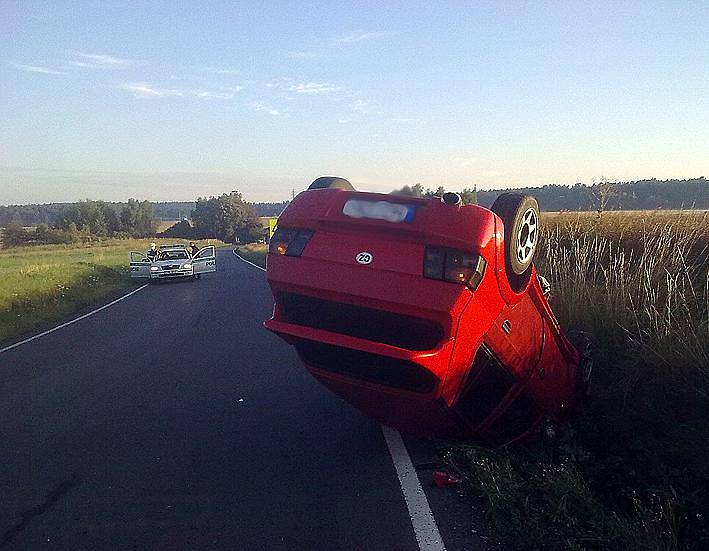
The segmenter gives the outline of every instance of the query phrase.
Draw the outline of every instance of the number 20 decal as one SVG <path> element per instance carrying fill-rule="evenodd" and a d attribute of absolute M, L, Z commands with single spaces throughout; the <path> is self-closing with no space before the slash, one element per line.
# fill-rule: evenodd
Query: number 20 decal
<path fill-rule="evenodd" d="M 358 253 L 355 258 L 357 263 L 364 265 L 366 265 L 370 264 L 373 260 L 373 255 L 369 252 L 364 251 Z"/>

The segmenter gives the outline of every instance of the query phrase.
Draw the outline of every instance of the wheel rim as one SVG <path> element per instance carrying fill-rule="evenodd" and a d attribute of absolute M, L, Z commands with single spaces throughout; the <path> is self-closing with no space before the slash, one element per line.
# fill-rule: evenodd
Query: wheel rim
<path fill-rule="evenodd" d="M 517 239 L 517 259 L 521 264 L 525 265 L 530 262 L 534 254 L 538 238 L 538 220 L 536 210 L 531 207 L 524 212 L 522 218 L 522 222 L 519 229 Z"/>

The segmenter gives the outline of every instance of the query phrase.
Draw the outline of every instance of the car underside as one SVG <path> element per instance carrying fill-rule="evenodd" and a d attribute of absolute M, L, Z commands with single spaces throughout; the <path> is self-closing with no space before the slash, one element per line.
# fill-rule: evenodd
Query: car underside
<path fill-rule="evenodd" d="M 269 248 L 267 276 L 275 301 L 273 317 L 264 324 L 294 346 L 306 367 L 323 384 L 378 421 L 406 432 L 477 440 L 495 446 L 526 436 L 545 419 L 559 419 L 573 409 L 577 398 L 576 383 L 579 355 L 561 331 L 538 280 L 532 260 L 538 238 L 538 208 L 523 196 L 504 199 L 499 213 L 474 205 L 463 205 L 454 197 L 426 199 L 358 192 L 336 179 L 335 186 L 314 187 L 298 195 L 281 215 Z"/>

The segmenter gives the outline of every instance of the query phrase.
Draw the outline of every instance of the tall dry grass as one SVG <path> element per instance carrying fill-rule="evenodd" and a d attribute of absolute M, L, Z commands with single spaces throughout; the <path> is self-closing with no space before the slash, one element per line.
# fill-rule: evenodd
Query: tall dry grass
<path fill-rule="evenodd" d="M 528 446 L 494 451 L 458 446 L 450 453 L 453 460 L 465 467 L 466 477 L 489 502 L 494 521 L 511 544 L 521 548 L 570 549 L 660 549 L 709 548 L 709 257 L 709 215 L 705 212 L 583 213 L 545 214 L 538 270 L 552 282 L 552 306 L 564 329 L 581 329 L 594 334 L 597 347 L 592 396 L 566 432 L 556 465 L 545 465 Z"/>
<path fill-rule="evenodd" d="M 615 349 L 616 345 L 630 346 L 639 363 L 663 369 L 662 379 L 669 373 L 680 378 L 676 384 L 698 383 L 686 389 L 706 396 L 709 379 L 709 214 L 690 212 L 666 213 L 607 213 L 588 215 L 550 215 L 546 217 L 539 266 L 540 271 L 547 274 L 554 288 L 553 307 L 565 327 L 580 327 L 594 332 L 599 340 L 601 352 Z M 645 373 L 649 377 L 659 374 Z"/>

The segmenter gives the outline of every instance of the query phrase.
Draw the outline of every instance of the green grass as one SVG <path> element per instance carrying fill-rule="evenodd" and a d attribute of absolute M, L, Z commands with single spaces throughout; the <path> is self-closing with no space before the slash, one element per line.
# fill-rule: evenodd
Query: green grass
<path fill-rule="evenodd" d="M 265 268 L 266 266 L 266 257 L 268 250 L 268 245 L 264 244 L 246 244 L 248 245 L 243 245 L 236 248 L 237 253 L 243 258 L 253 263 Z"/>
<path fill-rule="evenodd" d="M 107 240 L 86 245 L 53 245 L 0 249 L 0 342 L 6 342 L 30 332 L 37 331 L 63 320 L 79 312 L 99 305 L 128 289 L 142 284 L 145 280 L 131 280 L 128 270 L 128 253 L 133 250 L 146 252 L 151 239 L 139 240 Z M 161 240 L 166 243 L 176 240 Z"/>

